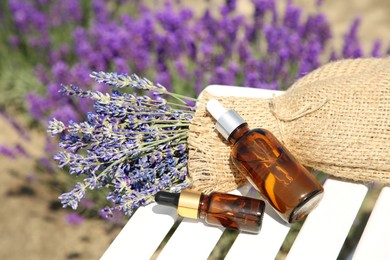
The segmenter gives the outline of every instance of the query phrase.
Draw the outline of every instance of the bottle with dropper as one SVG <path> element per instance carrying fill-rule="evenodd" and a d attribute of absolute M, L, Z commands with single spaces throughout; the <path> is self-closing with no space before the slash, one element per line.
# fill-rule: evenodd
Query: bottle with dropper
<path fill-rule="evenodd" d="M 265 205 L 264 201 L 252 198 L 225 193 L 213 192 L 208 195 L 195 190 L 187 190 L 182 191 L 181 193 L 171 193 L 164 191 L 157 192 L 155 196 L 155 200 L 158 204 L 170 206 L 178 208 L 178 215 L 184 217 L 203 220 L 208 224 L 242 231 L 250 233 L 259 233 L 261 228 Z"/>
<path fill-rule="evenodd" d="M 230 142 L 232 151 L 231 158 L 233 163 L 246 178 L 260 193 L 264 199 L 268 201 L 285 222 L 293 223 L 302 219 L 313 209 L 317 206 L 323 196 L 323 187 L 308 170 L 297 161 L 294 157 L 276 138 L 269 130 L 259 128 L 250 130 L 247 124 L 238 113 L 233 110 L 227 110 L 216 100 L 210 100 L 207 104 L 207 109 L 212 116 L 216 119 L 216 128 L 222 136 Z"/>

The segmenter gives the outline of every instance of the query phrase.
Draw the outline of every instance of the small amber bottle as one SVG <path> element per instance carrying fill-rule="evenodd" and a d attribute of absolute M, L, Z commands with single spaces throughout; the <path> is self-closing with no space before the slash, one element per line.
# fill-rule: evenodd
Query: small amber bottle
<path fill-rule="evenodd" d="M 163 191 L 157 192 L 155 196 L 155 201 L 159 204 L 177 207 L 179 216 L 197 219 L 202 219 L 208 224 L 253 233 L 259 233 L 261 227 L 265 206 L 265 202 L 257 199 L 224 193 L 212 192 L 209 196 L 198 191 L 192 190 L 184 190 L 180 193 L 171 193 Z"/>
<path fill-rule="evenodd" d="M 250 130 L 247 123 L 233 110 L 228 111 L 216 100 L 210 100 L 207 104 L 207 109 L 213 117 L 217 120 L 216 125 L 217 130 L 231 143 L 232 149 L 231 158 L 233 163 L 238 169 L 271 205 L 286 222 L 293 223 L 305 217 L 311 210 L 315 208 L 323 196 L 323 187 L 308 170 L 297 161 L 294 157 L 275 137 L 272 133 L 264 129 L 256 129 Z"/>

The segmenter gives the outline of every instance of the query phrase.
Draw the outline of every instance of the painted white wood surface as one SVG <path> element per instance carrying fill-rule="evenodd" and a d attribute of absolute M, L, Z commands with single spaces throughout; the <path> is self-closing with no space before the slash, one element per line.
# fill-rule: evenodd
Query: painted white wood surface
<path fill-rule="evenodd" d="M 154 203 L 144 207 L 142 207 L 137 210 L 109 247 L 101 258 L 103 260 L 149 259 L 151 257 L 174 223 L 177 217 L 176 210 L 172 208 L 158 206 Z"/>
<path fill-rule="evenodd" d="M 256 235 L 245 233 L 240 233 L 234 242 L 227 255 L 226 254 L 226 259 L 234 260 L 235 259 L 274 259 L 284 241 L 287 234 L 290 229 L 290 225 L 284 222 L 276 213 L 269 204 L 267 204 L 262 226 L 260 233 Z M 260 194 L 252 187 L 246 196 L 257 198 L 261 198 Z"/>
<path fill-rule="evenodd" d="M 288 255 L 288 259 L 336 259 L 336 258 L 367 191 L 364 185 L 350 183 L 329 179 L 325 184 L 325 195 L 319 206 L 308 217 L 293 246 Z M 177 217 L 175 209 L 158 205 L 154 204 L 139 209 L 126 225 L 104 254 L 101 259 L 149 259 L 172 226 Z M 196 220 L 184 219 L 160 254 L 158 259 L 206 259 L 223 233 L 223 228 L 210 227 Z M 280 221 L 273 211 L 269 206 L 263 222 L 262 230 L 259 235 L 240 233 L 225 259 L 274 259 L 280 248 L 291 226 Z M 279 95 L 284 92 L 238 87 L 230 87 L 214 85 L 208 87 L 207 91 L 214 95 L 269 98 L 275 95 Z M 377 236 L 378 230 L 382 230 L 389 215 L 390 193 L 388 189 L 382 196 L 382 204 L 379 199 L 376 208 L 377 213 L 371 216 L 372 227 L 364 232 L 367 241 L 374 241 L 371 236 Z M 363 239 L 355 255 L 359 252 L 368 252 L 359 259 L 386 259 L 368 257 L 371 247 L 364 244 Z M 258 193 L 247 186 L 233 192 L 254 197 L 259 197 Z M 386 246 L 385 252 L 381 253 L 384 249 L 378 253 L 382 256 L 388 256 L 390 246 Z M 388 224 L 385 229 L 387 242 L 389 238 L 390 232 Z"/>
<path fill-rule="evenodd" d="M 374 208 L 370 216 L 365 229 L 353 256 L 353 260 L 359 260 L 374 259 L 381 260 L 390 259 L 390 226 L 389 222 L 390 218 L 390 187 L 386 187 L 382 189 L 382 190 L 377 200 Z"/>
<path fill-rule="evenodd" d="M 214 248 L 222 234 L 224 229 L 222 228 L 207 226 L 203 223 L 199 221 L 192 219 L 183 219 L 183 220 L 158 257 L 158 259 L 175 260 L 190 259 L 188 260 L 206 259 Z"/>
<path fill-rule="evenodd" d="M 204 90 L 213 95 L 220 96 L 225 96 L 246 97 L 271 98 L 274 96 L 276 96 L 280 95 L 284 93 L 284 91 L 272 90 L 260 89 L 254 88 L 250 88 L 235 86 L 214 85 L 210 85 Z"/>
<path fill-rule="evenodd" d="M 358 212 L 368 190 L 366 186 L 361 184 L 351 183 L 328 179 L 324 185 L 324 196 L 318 207 L 311 212 L 305 221 L 287 257 L 288 260 L 336 259 L 338 255 Z"/>

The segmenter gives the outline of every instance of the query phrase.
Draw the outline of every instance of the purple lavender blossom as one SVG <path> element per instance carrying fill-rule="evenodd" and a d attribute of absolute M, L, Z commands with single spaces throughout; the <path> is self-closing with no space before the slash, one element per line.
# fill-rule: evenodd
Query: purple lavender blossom
<path fill-rule="evenodd" d="M 283 23 L 286 27 L 295 30 L 299 30 L 300 28 L 300 22 L 302 10 L 299 8 L 292 5 L 291 2 L 288 2 L 285 13 L 285 15 Z"/>
<path fill-rule="evenodd" d="M 378 40 L 374 42 L 371 52 L 371 56 L 374 57 L 379 57 L 381 56 L 380 52 L 382 45 L 380 41 Z"/>
<path fill-rule="evenodd" d="M 28 33 L 29 29 L 36 29 L 41 32 L 46 31 L 48 25 L 44 22 L 47 20 L 46 14 L 40 11 L 31 3 L 23 1 L 17 0 L 11 0 L 9 3 L 11 13 L 12 11 L 14 21 L 17 27 Z"/>
<path fill-rule="evenodd" d="M 80 205 L 85 209 L 92 209 L 96 206 L 94 201 L 93 201 L 90 199 L 84 199 L 80 201 Z"/>
<path fill-rule="evenodd" d="M 76 0 L 68 0 L 66 1 L 59 1 L 54 3 L 51 9 L 51 16 L 50 16 L 53 25 L 60 26 L 65 23 L 70 22 L 80 23 L 82 20 L 83 16 L 82 11 L 80 5 L 80 1 Z"/>
<path fill-rule="evenodd" d="M 348 33 L 344 35 L 344 43 L 343 50 L 342 54 L 344 58 L 355 58 L 360 57 L 362 56 L 362 52 L 360 44 L 358 40 L 358 38 L 357 34 L 360 23 L 360 19 L 358 18 L 356 19 L 355 19 Z"/>
<path fill-rule="evenodd" d="M 68 213 L 66 216 L 66 222 L 71 225 L 78 225 L 83 223 L 85 218 L 80 215 L 76 213 Z"/>
<path fill-rule="evenodd" d="M 80 183 L 77 183 L 73 190 L 70 191 L 70 192 L 62 194 L 59 198 L 61 201 L 64 207 L 69 206 L 74 210 L 77 209 L 78 205 L 78 204 L 85 196 L 85 189 L 86 187 Z"/>
<path fill-rule="evenodd" d="M 0 145 L 0 154 L 4 156 L 12 159 L 16 159 L 16 156 L 13 150 L 8 147 L 4 145 Z"/>
<path fill-rule="evenodd" d="M 107 207 L 105 207 L 99 211 L 101 212 L 99 213 L 101 217 L 105 219 L 109 219 L 113 217 L 114 213 L 113 215 L 113 208 Z"/>

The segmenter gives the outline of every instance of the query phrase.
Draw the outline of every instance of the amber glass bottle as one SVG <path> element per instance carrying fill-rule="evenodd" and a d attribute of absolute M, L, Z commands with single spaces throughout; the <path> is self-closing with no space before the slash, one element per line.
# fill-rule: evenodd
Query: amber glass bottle
<path fill-rule="evenodd" d="M 159 204 L 173 206 L 178 208 L 178 215 L 196 219 L 202 219 L 208 224 L 216 226 L 222 226 L 226 228 L 234 229 L 251 233 L 259 233 L 261 226 L 264 213 L 265 205 L 264 201 L 247 197 L 223 193 L 212 192 L 209 196 L 198 191 L 192 190 L 184 190 L 180 193 L 171 193 L 163 191 L 158 192 L 155 197 L 155 201 Z"/>
<path fill-rule="evenodd" d="M 294 157 L 275 137 L 272 133 L 264 129 L 256 129 L 250 130 L 246 122 L 233 110 L 226 111 L 217 100 L 212 100 L 206 105 L 209 111 L 217 121 L 216 129 L 231 143 L 232 147 L 231 157 L 234 164 L 247 179 L 261 194 L 279 214 L 284 220 L 290 223 L 298 221 L 306 216 L 312 209 L 316 207 L 323 195 L 323 187 L 308 170 L 297 161 Z"/>

